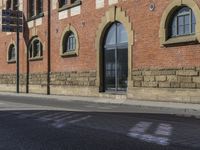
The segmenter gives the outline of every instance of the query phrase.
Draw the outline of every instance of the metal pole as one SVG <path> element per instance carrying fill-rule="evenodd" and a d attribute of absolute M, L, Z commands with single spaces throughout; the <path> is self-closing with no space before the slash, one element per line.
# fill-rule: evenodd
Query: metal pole
<path fill-rule="evenodd" d="M 48 0 L 48 34 L 47 32 L 48 36 L 47 34 L 48 38 L 48 50 L 47 54 L 48 52 L 47 57 L 48 55 L 47 62 L 47 95 L 50 95 L 50 80 L 51 66 L 51 0 Z"/>
<path fill-rule="evenodd" d="M 18 0 L 17 7 L 17 25 L 16 40 L 16 93 L 19 93 L 19 2 Z"/>

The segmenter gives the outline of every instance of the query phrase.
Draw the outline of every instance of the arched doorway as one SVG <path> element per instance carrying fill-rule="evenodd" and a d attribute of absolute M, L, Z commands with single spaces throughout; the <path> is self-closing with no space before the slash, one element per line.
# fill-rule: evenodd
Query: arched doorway
<path fill-rule="evenodd" d="M 127 90 L 128 70 L 128 35 L 122 23 L 116 21 L 108 28 L 106 34 L 104 38 L 103 56 L 103 73 L 104 91 L 115 92 L 121 91 L 125 91 Z"/>

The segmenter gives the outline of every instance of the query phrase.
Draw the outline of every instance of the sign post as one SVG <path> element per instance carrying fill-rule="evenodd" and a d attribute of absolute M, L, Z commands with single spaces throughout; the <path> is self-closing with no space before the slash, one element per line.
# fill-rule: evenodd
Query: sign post
<path fill-rule="evenodd" d="M 1 10 L 0 13 L 1 18 L 0 19 L 0 30 L 3 32 L 16 32 L 16 93 L 19 93 L 19 82 L 20 78 L 19 71 L 19 33 L 22 32 L 23 32 L 23 12 L 21 11 L 19 11 L 19 6 L 17 3 L 17 10 L 9 10 L 11 9 L 5 10 Z"/>

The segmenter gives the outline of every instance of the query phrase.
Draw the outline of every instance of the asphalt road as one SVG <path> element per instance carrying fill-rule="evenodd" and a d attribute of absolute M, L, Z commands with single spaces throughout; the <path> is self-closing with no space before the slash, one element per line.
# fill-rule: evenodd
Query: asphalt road
<path fill-rule="evenodd" d="M 39 98 L 27 97 L 0 96 L 0 150 L 200 150 L 200 120 L 194 118 L 184 117 L 180 117 L 173 115 L 150 114 L 144 113 L 135 113 L 121 112 L 120 106 L 101 104 L 84 104 L 84 109 L 81 104 L 83 103 L 78 103 L 72 102 L 71 105 L 74 110 L 64 109 L 64 107 L 67 103 L 70 108 L 70 102 L 66 103 L 57 101 L 54 100 L 56 107 L 52 107 L 53 103 L 53 99 L 48 102 Z M 114 108 L 114 112 L 109 111 L 109 108 Z M 116 112 L 118 108 L 120 111 Z"/>

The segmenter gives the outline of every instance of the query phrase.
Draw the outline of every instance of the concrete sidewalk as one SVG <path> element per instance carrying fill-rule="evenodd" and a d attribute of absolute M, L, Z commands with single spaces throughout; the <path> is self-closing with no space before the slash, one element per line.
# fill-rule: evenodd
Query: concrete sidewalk
<path fill-rule="evenodd" d="M 139 113 L 149 113 L 168 114 L 172 114 L 191 117 L 192 116 L 198 118 L 200 118 L 200 104 L 192 104 L 182 103 L 164 102 L 160 102 L 144 100 L 140 100 L 120 99 L 115 99 L 99 97 L 88 97 L 68 96 L 49 95 L 31 94 L 24 94 L 22 93 L 18 94 L 14 93 L 0 92 L 0 95 L 5 96 L 28 97 L 27 98 L 28 101 L 28 98 L 40 98 L 41 101 L 47 100 L 48 101 L 49 99 L 54 100 L 54 105 L 56 100 L 57 103 L 64 103 L 68 104 L 72 102 L 77 104 L 78 106 L 80 101 L 82 105 L 83 102 L 85 102 L 88 104 L 95 104 L 95 106 L 97 106 L 103 104 L 109 104 L 109 106 L 116 106 L 117 108 L 108 111 L 128 112 Z M 85 108 L 81 109 L 84 110 L 88 110 Z"/>

